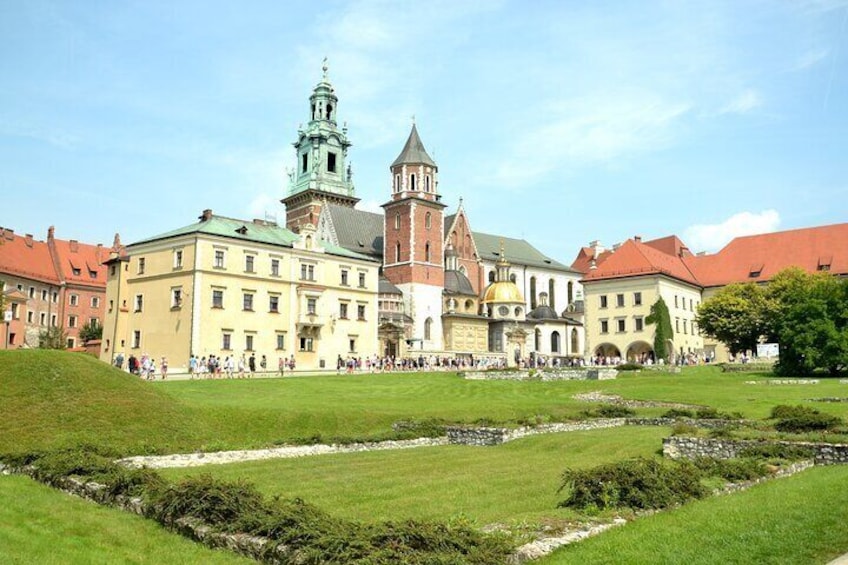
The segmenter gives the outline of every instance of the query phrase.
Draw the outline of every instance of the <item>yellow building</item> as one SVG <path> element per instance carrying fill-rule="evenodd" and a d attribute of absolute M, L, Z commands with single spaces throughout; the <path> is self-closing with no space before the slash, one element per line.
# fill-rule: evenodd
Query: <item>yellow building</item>
<path fill-rule="evenodd" d="M 211 210 L 205 210 L 197 223 L 129 245 L 124 256 L 113 256 L 108 263 L 107 296 L 101 359 L 112 363 L 119 354 L 124 358 L 146 354 L 158 360 L 166 356 L 171 370 L 186 371 L 190 356 L 255 357 L 258 369 L 264 356 L 268 370 L 276 370 L 280 358 L 295 360 L 296 370 L 335 368 L 338 357 L 366 358 L 377 354 L 377 302 L 379 262 L 318 239 L 310 225 L 296 234 L 271 222 L 246 221 L 212 215 Z"/>

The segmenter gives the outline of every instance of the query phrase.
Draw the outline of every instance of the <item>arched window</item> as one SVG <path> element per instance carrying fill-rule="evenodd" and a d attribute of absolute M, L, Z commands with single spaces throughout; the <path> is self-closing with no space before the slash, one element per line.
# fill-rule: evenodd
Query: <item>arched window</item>
<path fill-rule="evenodd" d="M 426 175 L 425 178 L 425 192 L 430 192 L 430 175 Z"/>
<path fill-rule="evenodd" d="M 416 179 L 414 174 L 410 174 L 409 177 L 409 186 L 411 191 L 415 191 L 416 189 Z"/>
<path fill-rule="evenodd" d="M 571 332 L 571 354 L 579 354 L 579 338 L 577 329 L 573 328 Z"/>
<path fill-rule="evenodd" d="M 305 239 L 305 245 L 306 249 L 312 249 L 312 238 L 311 236 L 307 236 Z"/>
<path fill-rule="evenodd" d="M 401 245 L 398 241 L 398 243 L 396 243 L 395 252 L 395 262 L 400 262 L 401 260 Z"/>
<path fill-rule="evenodd" d="M 534 350 L 538 352 L 540 351 L 542 338 L 541 335 L 541 331 L 538 329 L 536 329 L 535 332 L 534 346 Z"/>
<path fill-rule="evenodd" d="M 326 107 L 326 117 L 329 121 L 333 119 L 332 115 L 332 111 L 333 109 L 332 105 L 328 103 Z"/>
<path fill-rule="evenodd" d="M 459 270 L 462 274 L 467 276 L 467 270 L 465 266 L 464 265 L 460 265 Z"/>
<path fill-rule="evenodd" d="M 469 299 L 465 301 L 465 308 L 466 312 L 472 312 L 474 307 L 474 303 L 473 300 Z"/>
<path fill-rule="evenodd" d="M 491 283 L 495 282 L 495 271 L 493 270 L 491 271 L 490 271 L 488 275 L 488 279 L 489 283 Z"/>
<path fill-rule="evenodd" d="M 432 318 L 428 318 L 425 320 L 424 329 L 424 339 L 426 340 L 430 340 L 431 336 Z"/>
<path fill-rule="evenodd" d="M 398 230 L 400 229 L 401 224 L 401 220 L 400 213 L 397 213 L 395 217 L 395 229 Z"/>
<path fill-rule="evenodd" d="M 560 336 L 559 332 L 555 331 L 551 334 L 551 353 L 560 353 Z"/>
<path fill-rule="evenodd" d="M 510 276 L 510 280 L 512 283 L 516 283 L 517 279 L 515 274 L 511 274 Z"/>
<path fill-rule="evenodd" d="M 425 228 L 429 230 L 431 227 L 431 220 L 432 220 L 430 211 L 429 213 L 428 211 L 425 216 Z"/>
<path fill-rule="evenodd" d="M 572 304 L 573 302 L 573 281 L 569 281 L 567 287 L 567 297 L 568 305 Z"/>
<path fill-rule="evenodd" d="M 429 263 L 431 259 L 431 250 L 429 242 L 428 241 L 425 245 L 425 262 Z"/>
<path fill-rule="evenodd" d="M 395 192 L 400 191 L 401 185 L 401 175 L 396 173 L 395 177 L 395 181 L 394 186 Z"/>
<path fill-rule="evenodd" d="M 549 279 L 549 305 L 552 309 L 556 310 L 555 301 L 555 284 L 554 279 Z"/>
<path fill-rule="evenodd" d="M 530 308 L 535 309 L 537 305 L 536 294 L 536 277 L 531 275 L 530 282 Z"/>

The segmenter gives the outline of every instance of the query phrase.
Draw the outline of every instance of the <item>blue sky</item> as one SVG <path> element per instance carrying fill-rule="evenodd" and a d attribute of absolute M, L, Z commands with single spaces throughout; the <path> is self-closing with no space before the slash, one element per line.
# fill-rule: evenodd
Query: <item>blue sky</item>
<path fill-rule="evenodd" d="M 466 1 L 374 2 L 55 2 L 8 0 L 0 4 L 0 225 L 44 239 L 48 226 L 55 223 L 58 237 L 110 244 L 116 231 L 126 243 L 191 223 L 205 207 L 224 215 L 249 218 L 275 214 L 282 220 L 287 166 L 293 166 L 296 129 L 308 116 L 308 97 L 321 76 L 322 58 L 329 57 L 329 75 L 339 97 L 339 119 L 348 122 L 355 185 L 363 207 L 374 210 L 389 198 L 389 166 L 404 144 L 414 115 L 421 137 L 440 168 L 440 192 L 452 211 L 462 196 L 474 230 L 524 238 L 558 260 L 570 263 L 580 246 L 598 238 L 607 246 L 635 235 L 651 238 L 677 233 L 695 250 L 716 250 L 733 235 L 848 222 L 848 1 L 612 2 Z"/>

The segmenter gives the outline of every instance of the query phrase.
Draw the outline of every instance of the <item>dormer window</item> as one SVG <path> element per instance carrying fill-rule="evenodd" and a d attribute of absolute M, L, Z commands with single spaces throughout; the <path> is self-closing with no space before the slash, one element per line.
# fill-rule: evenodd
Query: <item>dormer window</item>
<path fill-rule="evenodd" d="M 760 264 L 755 264 L 750 267 L 749 272 L 749 278 L 756 278 L 760 277 L 763 269 L 764 264 L 758 263 Z"/>
<path fill-rule="evenodd" d="M 831 267 L 832 260 L 832 256 L 828 255 L 829 256 L 820 256 L 818 260 L 817 270 L 824 272 L 830 271 Z"/>

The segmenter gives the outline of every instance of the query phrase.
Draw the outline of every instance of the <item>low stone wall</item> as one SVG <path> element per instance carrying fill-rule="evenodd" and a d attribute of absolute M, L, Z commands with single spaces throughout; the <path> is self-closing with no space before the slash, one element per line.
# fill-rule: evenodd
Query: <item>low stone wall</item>
<path fill-rule="evenodd" d="M 618 405 L 633 408 L 654 408 L 658 407 L 667 408 L 687 409 L 690 410 L 694 409 L 705 408 L 705 406 L 699 405 L 670 402 L 625 399 L 618 395 L 607 394 L 599 391 L 594 391 L 586 393 L 579 393 L 572 396 L 573 399 L 586 402 L 598 402 Z"/>
<path fill-rule="evenodd" d="M 819 384 L 819 380 L 815 379 L 766 379 L 768 380 L 752 381 L 745 381 L 745 384 L 751 384 L 756 385 L 760 384 L 777 385 L 815 385 Z"/>
<path fill-rule="evenodd" d="M 814 455 L 814 461 L 817 465 L 840 464 L 848 464 L 848 444 L 836 444 L 805 442 L 777 441 L 743 440 L 735 440 L 674 436 L 663 439 L 663 455 L 672 459 L 693 459 L 697 457 L 708 457 L 718 459 L 730 459 L 738 457 L 743 450 L 760 445 L 767 445 L 774 444 L 810 448 Z"/>
<path fill-rule="evenodd" d="M 459 373 L 464 378 L 470 380 L 527 380 L 532 379 L 546 381 L 569 380 L 615 380 L 619 372 L 613 368 L 561 369 L 546 368 L 548 369 L 538 369 L 531 375 L 529 369 L 506 371 L 480 371 Z"/>

